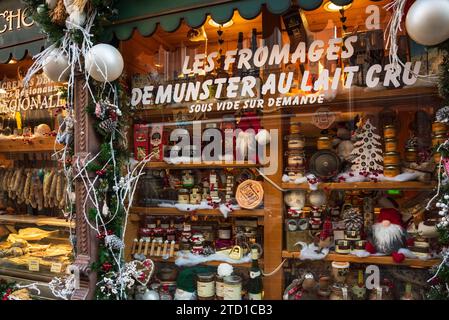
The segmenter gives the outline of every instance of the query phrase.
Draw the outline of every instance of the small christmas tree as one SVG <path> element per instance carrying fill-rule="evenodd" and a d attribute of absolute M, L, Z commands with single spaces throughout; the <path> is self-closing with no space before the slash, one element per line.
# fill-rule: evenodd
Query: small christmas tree
<path fill-rule="evenodd" d="M 367 172 L 375 173 L 383 171 L 383 158 L 380 140 L 380 136 L 374 132 L 377 129 L 371 124 L 369 118 L 362 127 L 359 133 L 356 134 L 357 141 L 355 143 L 351 154 L 354 160 L 350 170 L 356 172 Z"/>

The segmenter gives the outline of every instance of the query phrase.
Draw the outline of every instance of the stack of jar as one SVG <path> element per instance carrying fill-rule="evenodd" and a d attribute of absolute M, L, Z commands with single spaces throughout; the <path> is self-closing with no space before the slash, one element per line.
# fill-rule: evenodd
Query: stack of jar
<path fill-rule="evenodd" d="M 304 176 L 305 168 L 305 153 L 304 155 L 305 140 L 304 136 L 300 132 L 300 123 L 298 122 L 291 121 L 289 130 L 290 134 L 286 136 L 287 142 L 287 149 L 288 149 L 286 153 L 287 159 L 286 173 L 288 176 L 290 181 L 293 181 Z"/>
<path fill-rule="evenodd" d="M 434 122 L 432 125 L 432 147 L 436 149 L 439 145 L 445 142 L 447 138 L 447 127 L 445 123 L 439 122 Z M 439 152 L 435 152 L 434 155 L 434 159 L 436 163 L 439 163 L 441 158 L 441 154 Z"/>
<path fill-rule="evenodd" d="M 385 146 L 384 161 L 384 177 L 394 177 L 400 174 L 400 156 L 398 151 L 398 145 L 396 135 L 396 129 L 394 125 L 386 125 L 384 128 L 384 142 Z"/>
<path fill-rule="evenodd" d="M 198 300 L 242 300 L 242 278 L 237 275 L 232 275 L 221 277 L 212 273 L 201 273 L 197 275 L 197 292 Z"/>

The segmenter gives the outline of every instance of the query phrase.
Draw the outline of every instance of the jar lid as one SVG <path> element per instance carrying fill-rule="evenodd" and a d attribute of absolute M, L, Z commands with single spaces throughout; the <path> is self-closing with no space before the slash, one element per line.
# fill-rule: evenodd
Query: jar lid
<path fill-rule="evenodd" d="M 387 138 L 386 137 L 385 142 L 397 142 L 397 139 L 395 138 Z"/>
<path fill-rule="evenodd" d="M 320 141 L 328 141 L 331 139 L 327 136 L 321 136 L 317 139 Z"/>
<path fill-rule="evenodd" d="M 332 267 L 335 268 L 339 269 L 348 268 L 350 267 L 350 263 L 348 262 L 343 262 L 333 261 L 332 263 Z"/>
<path fill-rule="evenodd" d="M 390 152 L 386 152 L 385 151 L 384 156 L 387 155 L 394 156 L 399 155 L 399 152 L 393 151 L 388 151 Z"/>
<path fill-rule="evenodd" d="M 384 127 L 385 129 L 390 128 L 395 128 L 395 125 L 391 124 L 386 125 Z"/>
<path fill-rule="evenodd" d="M 199 280 L 213 280 L 214 278 L 214 274 L 212 273 L 206 272 L 208 273 L 198 273 L 197 276 Z"/>
<path fill-rule="evenodd" d="M 240 276 L 234 275 L 230 275 L 232 276 L 227 276 L 223 278 L 224 282 L 230 284 L 237 284 L 242 282 L 242 278 Z"/>

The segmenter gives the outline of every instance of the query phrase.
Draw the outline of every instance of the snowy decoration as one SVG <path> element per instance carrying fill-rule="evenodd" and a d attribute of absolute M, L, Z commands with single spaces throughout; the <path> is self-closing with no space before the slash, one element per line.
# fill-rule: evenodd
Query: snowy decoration
<path fill-rule="evenodd" d="M 329 248 L 324 248 L 320 250 L 320 248 L 313 243 L 308 244 L 304 242 L 298 241 L 294 246 L 299 245 L 302 247 L 300 253 L 299 259 L 302 260 L 321 260 L 325 258 L 328 254 L 329 252 Z"/>
<path fill-rule="evenodd" d="M 48 284 L 48 286 L 55 297 L 65 300 L 69 300 L 73 294 L 76 288 L 75 282 L 76 282 L 75 274 L 71 274 L 64 278 L 54 277 Z"/>
<path fill-rule="evenodd" d="M 245 256 L 238 260 L 230 258 L 227 254 L 219 253 L 212 254 L 208 256 L 198 255 L 191 253 L 192 252 L 184 253 L 178 252 L 177 254 L 178 256 L 175 262 L 176 265 L 180 267 L 183 266 L 194 266 L 203 263 L 213 261 L 221 261 L 234 264 L 238 264 L 247 263 L 251 261 L 251 255 L 249 254 Z"/>
<path fill-rule="evenodd" d="M 354 158 L 353 163 L 351 168 L 353 172 L 368 172 L 375 173 L 383 171 L 383 164 L 382 166 L 383 159 L 381 145 L 380 141 L 381 137 L 375 133 L 376 128 L 372 125 L 369 119 L 368 119 L 363 126 L 361 131 L 356 135 L 357 140 L 354 145 L 354 148 L 351 154 Z"/>
<path fill-rule="evenodd" d="M 233 266 L 230 264 L 226 263 L 222 263 L 218 266 L 217 270 L 217 274 L 221 277 L 230 276 L 233 272 Z"/>
<path fill-rule="evenodd" d="M 436 114 L 435 119 L 436 117 L 436 122 L 448 123 L 449 121 L 449 106 L 445 106 L 437 111 Z"/>
<path fill-rule="evenodd" d="M 114 235 L 106 235 L 105 238 L 105 242 L 106 246 L 110 247 L 111 249 L 116 250 L 122 249 L 124 248 L 124 244 L 123 242 L 118 236 Z"/>
<path fill-rule="evenodd" d="M 354 255 L 361 258 L 370 256 L 371 255 L 368 251 L 364 250 L 351 250 L 350 253 L 352 255 Z"/>

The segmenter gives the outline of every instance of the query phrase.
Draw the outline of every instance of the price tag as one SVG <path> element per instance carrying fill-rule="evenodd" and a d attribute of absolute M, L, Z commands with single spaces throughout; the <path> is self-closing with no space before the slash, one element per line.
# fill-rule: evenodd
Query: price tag
<path fill-rule="evenodd" d="M 39 269 L 39 260 L 35 259 L 30 259 L 28 262 L 29 271 L 37 271 L 38 273 Z"/>
<path fill-rule="evenodd" d="M 53 262 L 51 265 L 50 271 L 54 273 L 61 273 L 62 269 L 62 263 Z"/>

